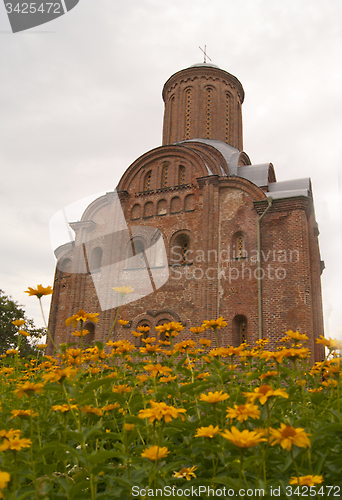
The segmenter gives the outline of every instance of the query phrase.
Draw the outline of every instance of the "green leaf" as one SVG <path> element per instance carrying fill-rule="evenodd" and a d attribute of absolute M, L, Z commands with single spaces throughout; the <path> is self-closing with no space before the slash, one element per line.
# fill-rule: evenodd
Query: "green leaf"
<path fill-rule="evenodd" d="M 102 450 L 100 451 L 96 451 L 91 454 L 88 458 L 88 461 L 93 464 L 95 464 L 101 462 L 110 458 L 117 458 L 122 459 L 122 458 L 126 460 L 127 458 L 124 454 L 116 451 L 106 450 Z"/>
<path fill-rule="evenodd" d="M 113 382 L 113 378 L 107 378 L 109 377 L 103 379 L 99 379 L 87 384 L 84 389 L 83 392 L 84 395 L 97 389 L 100 387 L 104 387 L 106 388 L 110 386 Z"/>

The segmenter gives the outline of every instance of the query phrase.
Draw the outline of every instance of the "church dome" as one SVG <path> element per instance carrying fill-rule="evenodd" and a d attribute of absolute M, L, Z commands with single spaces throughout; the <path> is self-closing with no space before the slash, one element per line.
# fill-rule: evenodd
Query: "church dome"
<path fill-rule="evenodd" d="M 244 90 L 238 79 L 226 71 L 211 63 L 197 63 L 172 75 L 165 83 L 162 94 L 165 105 L 163 131 L 163 145 L 174 144 L 174 143 L 197 138 L 218 140 L 223 141 L 241 151 L 243 150 L 241 105 L 244 99 Z"/>

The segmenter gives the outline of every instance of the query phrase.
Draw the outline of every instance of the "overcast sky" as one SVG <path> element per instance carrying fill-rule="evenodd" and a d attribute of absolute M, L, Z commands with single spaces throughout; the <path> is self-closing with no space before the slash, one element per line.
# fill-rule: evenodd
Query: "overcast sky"
<path fill-rule="evenodd" d="M 342 148 L 342 0 L 210 0 L 128 0 L 81 0 L 72 11 L 54 21 L 26 32 L 11 34 L 3 2 L 0 6 L 0 123 L 1 289 L 25 307 L 28 316 L 41 325 L 38 301 L 24 293 L 28 286 L 53 285 L 55 262 L 49 237 L 49 221 L 58 210 L 84 197 L 114 189 L 124 171 L 140 155 L 161 144 L 163 105 L 161 94 L 163 84 L 173 73 L 204 60 L 198 46 L 206 46 L 213 63 L 233 74 L 241 81 L 245 91 L 245 101 L 243 105 L 244 149 L 254 164 L 273 162 L 278 180 L 308 177 L 312 179 L 316 215 L 319 226 L 321 255 L 326 265 L 322 280 L 326 336 L 342 338 L 341 278 L 342 232 L 341 164 Z M 45 298 L 45 309 L 48 314 L 49 300 Z"/>

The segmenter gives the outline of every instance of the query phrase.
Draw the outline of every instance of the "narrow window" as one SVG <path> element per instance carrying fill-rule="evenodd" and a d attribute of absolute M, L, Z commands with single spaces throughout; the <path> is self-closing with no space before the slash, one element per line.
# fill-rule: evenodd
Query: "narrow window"
<path fill-rule="evenodd" d="M 206 90 L 206 126 L 205 137 L 209 139 L 211 138 L 211 116 L 212 96 L 212 88 L 208 87 Z"/>
<path fill-rule="evenodd" d="M 85 329 L 88 333 L 84 336 L 84 344 L 90 345 L 94 341 L 95 335 L 95 326 L 94 324 L 89 322 L 84 325 L 84 331 Z"/>
<path fill-rule="evenodd" d="M 230 137 L 230 102 L 231 96 L 229 92 L 226 92 L 225 111 L 225 139 L 227 143 L 229 143 Z"/>
<path fill-rule="evenodd" d="M 246 316 L 242 315 L 236 315 L 233 320 L 233 347 L 237 347 L 243 343 L 247 342 L 248 340 L 247 324 L 247 320 Z"/>
<path fill-rule="evenodd" d="M 90 262 L 90 270 L 93 272 L 99 272 L 101 267 L 102 261 L 102 249 L 99 247 L 97 247 L 92 250 Z"/>
<path fill-rule="evenodd" d="M 145 267 L 145 255 L 144 257 L 145 247 L 144 242 L 141 240 L 135 239 L 130 241 L 128 248 L 127 255 L 127 260 L 126 269 L 133 269 L 138 268 Z"/>
<path fill-rule="evenodd" d="M 186 91 L 185 118 L 185 140 L 186 140 L 190 139 L 191 129 L 191 89 L 187 89 Z"/>
<path fill-rule="evenodd" d="M 151 182 L 152 172 L 151 170 L 146 174 L 144 182 L 144 191 L 149 191 L 151 188 Z"/>
<path fill-rule="evenodd" d="M 181 253 L 182 257 L 181 264 L 183 264 L 183 265 L 188 263 L 187 257 L 187 253 L 189 249 L 189 242 L 187 241 L 183 241 L 181 249 Z"/>
<path fill-rule="evenodd" d="M 166 188 L 168 185 L 168 164 L 164 164 L 162 172 L 162 188 Z"/>
<path fill-rule="evenodd" d="M 184 185 L 185 183 L 185 166 L 181 165 L 179 168 L 179 175 L 178 184 L 180 185 Z"/>
<path fill-rule="evenodd" d="M 242 259 L 247 257 L 247 252 L 245 246 L 245 237 L 244 233 L 240 232 L 239 232 L 234 235 L 233 242 L 233 258 L 238 259 Z"/>
<path fill-rule="evenodd" d="M 171 258 L 174 264 L 182 265 L 186 265 L 190 264 L 188 254 L 190 250 L 190 239 L 188 234 L 184 233 L 179 233 L 176 237 L 172 239 L 171 246 Z"/>

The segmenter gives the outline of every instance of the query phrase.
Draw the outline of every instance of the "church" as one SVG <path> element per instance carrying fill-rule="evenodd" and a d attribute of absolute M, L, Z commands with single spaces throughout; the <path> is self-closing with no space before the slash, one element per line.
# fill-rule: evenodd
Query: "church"
<path fill-rule="evenodd" d="M 126 326 L 116 325 L 110 337 L 114 340 L 125 338 L 134 341 L 130 331 L 140 326 L 149 326 L 154 333 L 154 327 L 173 320 L 179 322 L 185 327 L 179 339 L 194 338 L 188 328 L 201 325 L 204 319 L 226 318 L 227 326 L 219 331 L 219 341 L 222 346 L 237 346 L 243 341 L 253 346 L 260 337 L 269 339 L 269 347 L 275 349 L 287 330 L 297 331 L 310 337 L 306 344 L 313 353 L 312 361 L 321 361 L 324 356 L 324 348 L 314 342 L 323 332 L 323 319 L 320 275 L 324 267 L 320 255 L 311 184 L 309 177 L 278 182 L 273 163 L 253 164 L 243 148 L 242 107 L 244 99 L 244 88 L 236 77 L 215 65 L 207 62 L 191 66 L 172 75 L 165 84 L 162 93 L 164 103 L 163 144 L 139 157 L 127 168 L 116 189 L 97 199 L 87 207 L 80 220 L 69 224 L 75 234 L 74 240 L 54 250 L 57 262 L 49 322 L 50 331 L 56 344 L 73 341 L 72 328 L 65 326 L 65 320 L 81 309 L 91 313 L 100 312 L 98 324 L 87 323 L 88 341 L 106 339 L 120 305 L 120 318 L 129 321 Z"/>

